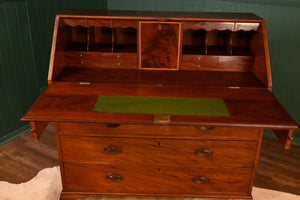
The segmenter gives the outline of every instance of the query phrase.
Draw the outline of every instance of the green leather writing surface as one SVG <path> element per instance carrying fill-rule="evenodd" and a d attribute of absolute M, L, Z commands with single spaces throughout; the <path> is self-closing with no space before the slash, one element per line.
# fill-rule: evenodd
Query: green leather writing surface
<path fill-rule="evenodd" d="M 174 97 L 159 97 L 137 96 L 119 96 L 99 95 L 96 103 L 94 107 L 93 112 L 100 112 L 123 113 L 129 113 L 152 114 L 158 114 L 181 115 L 192 115 L 215 116 L 230 116 L 230 115 L 224 102 L 223 99 L 217 98 L 196 98 Z"/>

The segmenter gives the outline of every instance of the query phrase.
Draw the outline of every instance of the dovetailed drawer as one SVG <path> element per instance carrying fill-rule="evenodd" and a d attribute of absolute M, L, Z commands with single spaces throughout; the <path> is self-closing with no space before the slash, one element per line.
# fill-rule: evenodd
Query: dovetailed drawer
<path fill-rule="evenodd" d="M 102 59 L 99 64 L 99 67 L 106 68 L 112 68 L 116 69 L 114 68 L 127 69 L 136 69 L 137 67 L 137 61 L 135 60 L 131 61 L 127 60 L 115 59 L 110 60 L 108 59 Z"/>
<path fill-rule="evenodd" d="M 218 68 L 217 62 L 218 64 L 218 56 L 210 56 L 192 55 L 183 55 L 182 58 L 181 69 L 186 70 L 217 70 L 215 69 Z"/>
<path fill-rule="evenodd" d="M 200 196 L 205 194 L 212 195 L 218 195 L 239 196 L 249 196 L 250 179 L 252 172 L 252 168 L 202 168 L 182 167 L 184 168 L 169 166 L 149 166 L 127 165 L 113 165 L 77 164 L 65 163 L 63 166 L 65 180 L 64 189 L 65 192 L 81 192 L 105 194 L 144 194 L 167 195 L 187 194 L 190 196 L 196 195 Z"/>
<path fill-rule="evenodd" d="M 217 63 L 219 58 L 218 57 L 220 56 L 209 56 L 193 55 L 182 55 L 182 61 L 194 62 L 205 63 Z"/>
<path fill-rule="evenodd" d="M 88 136 L 86 135 L 93 136 L 116 137 L 124 137 L 147 138 L 170 138 L 177 139 L 175 138 L 184 139 L 202 139 L 247 140 L 257 140 L 259 137 L 259 133 L 258 128 L 236 127 L 224 127 L 202 126 L 190 126 L 168 125 L 153 125 L 131 124 L 117 124 L 113 123 L 109 124 L 95 123 L 81 123 L 63 122 L 61 123 L 57 123 L 57 131 L 59 135 L 66 135 L 72 136 L 77 135 Z"/>
<path fill-rule="evenodd" d="M 95 163 L 108 164 L 142 164 L 196 166 L 208 167 L 217 166 L 253 166 L 255 157 L 257 145 L 256 141 L 218 141 L 196 140 L 179 140 L 157 139 L 116 138 L 88 137 L 59 137 L 61 149 L 61 153 L 63 161 L 71 161 Z"/>
<path fill-rule="evenodd" d="M 184 70 L 194 70 L 211 71 L 217 71 L 221 70 L 225 71 L 227 70 L 224 67 L 214 63 L 205 62 L 191 61 L 182 61 L 181 65 L 181 69 Z M 227 69 L 229 71 L 231 71 L 231 69 Z"/>
<path fill-rule="evenodd" d="M 182 58 L 181 69 L 186 70 L 190 70 L 221 71 L 251 71 L 253 67 L 254 59 L 252 56 L 214 56 L 192 55 L 183 55 Z"/>
<path fill-rule="evenodd" d="M 100 62 L 100 53 L 96 52 L 64 52 L 64 57 L 65 65 L 67 66 L 74 67 L 72 66 L 81 67 L 83 66 L 88 67 L 98 67 Z"/>
<path fill-rule="evenodd" d="M 117 60 L 135 60 L 136 62 L 137 58 L 137 54 L 135 53 L 101 53 L 101 56 L 100 54 L 101 59 L 105 59 L 112 60 L 110 59 Z"/>

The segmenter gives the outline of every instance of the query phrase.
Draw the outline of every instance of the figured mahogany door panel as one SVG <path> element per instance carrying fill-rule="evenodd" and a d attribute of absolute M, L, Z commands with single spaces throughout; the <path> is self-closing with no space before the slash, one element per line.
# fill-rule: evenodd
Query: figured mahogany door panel
<path fill-rule="evenodd" d="M 196 140 L 181 140 L 157 139 L 116 138 L 96 137 L 84 137 L 59 137 L 61 149 L 62 161 L 72 161 L 103 164 L 144 164 L 167 165 L 177 165 L 198 167 L 235 166 L 253 166 L 256 153 L 257 142 L 253 141 L 230 141 Z"/>
<path fill-rule="evenodd" d="M 64 192 L 81 192 L 107 194 L 136 194 L 185 195 L 191 196 L 196 195 L 208 195 L 217 196 L 222 195 L 227 196 L 245 196 L 249 195 L 250 180 L 252 173 L 252 168 L 199 168 L 185 167 L 163 166 L 154 166 L 124 165 L 106 165 L 78 164 L 64 163 L 63 169 L 65 176 Z"/>
<path fill-rule="evenodd" d="M 158 69 L 165 70 L 167 69 L 172 70 L 177 70 L 179 67 L 180 42 L 181 34 L 181 22 L 150 22 L 139 22 L 139 40 L 140 38 L 139 47 L 139 65 L 141 69 Z"/>
<path fill-rule="evenodd" d="M 58 123 L 58 135 L 80 136 L 78 135 L 87 136 L 99 136 L 112 137 L 116 137 L 155 138 L 169 138 L 192 139 L 196 138 L 201 139 L 244 140 L 257 140 L 259 137 L 258 130 L 257 128 L 237 127 L 223 127 L 201 126 L 186 126 L 152 125 L 130 124 L 113 124 L 91 123 L 77 123 L 66 122 L 62 123 Z"/>

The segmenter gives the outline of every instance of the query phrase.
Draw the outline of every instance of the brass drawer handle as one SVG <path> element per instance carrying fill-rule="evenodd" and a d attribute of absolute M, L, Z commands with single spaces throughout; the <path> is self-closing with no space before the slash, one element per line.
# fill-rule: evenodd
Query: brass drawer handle
<path fill-rule="evenodd" d="M 115 128 L 120 126 L 120 124 L 112 123 L 107 123 L 109 124 L 105 124 L 105 126 L 111 128 Z"/>
<path fill-rule="evenodd" d="M 212 130 L 214 127 L 200 126 L 198 126 L 198 130 L 199 129 L 203 131 L 205 131 Z"/>
<path fill-rule="evenodd" d="M 197 176 L 192 179 L 194 183 L 198 184 L 202 184 L 209 183 L 209 181 L 210 181 L 208 177 L 204 176 Z"/>
<path fill-rule="evenodd" d="M 104 149 L 105 152 L 109 154 L 119 154 L 123 151 L 122 150 L 120 147 L 111 145 L 110 146 L 106 146 Z"/>
<path fill-rule="evenodd" d="M 200 157 L 208 157 L 212 155 L 213 153 L 213 151 L 207 148 L 203 148 L 195 150 L 195 155 L 199 156 Z"/>
<path fill-rule="evenodd" d="M 106 177 L 107 180 L 114 182 L 119 182 L 123 180 L 123 176 L 119 174 L 108 174 Z"/>

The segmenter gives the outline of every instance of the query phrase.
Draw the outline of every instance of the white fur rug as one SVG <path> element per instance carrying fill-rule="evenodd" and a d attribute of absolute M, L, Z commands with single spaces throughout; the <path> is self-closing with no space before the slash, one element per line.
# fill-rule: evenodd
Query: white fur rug
<path fill-rule="evenodd" d="M 41 171 L 31 180 L 25 183 L 17 184 L 12 184 L 4 181 L 0 181 L 0 200 L 59 200 L 60 193 L 62 189 L 60 178 L 60 172 L 59 167 L 55 167 L 51 168 L 48 168 Z M 259 188 L 254 187 L 252 193 L 254 200 L 300 200 L 300 196 L 295 195 L 276 191 Z M 106 198 L 101 198 L 102 200 L 106 199 L 108 200 L 113 198 L 109 197 L 104 197 Z M 193 198 L 193 200 L 201 200 L 198 198 Z M 159 199 L 158 197 L 154 199 Z"/>

